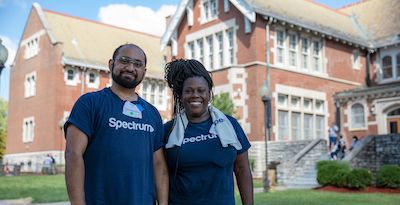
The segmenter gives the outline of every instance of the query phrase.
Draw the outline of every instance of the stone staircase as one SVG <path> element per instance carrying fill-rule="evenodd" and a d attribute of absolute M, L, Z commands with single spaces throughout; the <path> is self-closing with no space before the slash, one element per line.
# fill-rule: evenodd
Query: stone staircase
<path fill-rule="evenodd" d="M 317 161 L 329 159 L 329 155 L 327 153 L 327 149 L 326 140 L 318 139 L 311 142 L 298 153 L 291 159 L 282 163 L 282 164 L 277 167 L 278 175 L 278 185 L 287 188 L 314 188 L 319 186 L 319 185 L 316 179 L 317 175 L 316 165 Z"/>

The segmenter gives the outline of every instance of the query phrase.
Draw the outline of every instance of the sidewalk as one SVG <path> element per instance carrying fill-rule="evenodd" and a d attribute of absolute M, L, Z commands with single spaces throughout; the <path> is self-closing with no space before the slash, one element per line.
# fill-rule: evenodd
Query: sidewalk
<path fill-rule="evenodd" d="M 70 205 L 70 202 L 56 202 L 48 203 L 32 204 L 32 198 L 30 197 L 27 198 L 17 199 L 4 200 L 0 200 L 0 205 Z"/>

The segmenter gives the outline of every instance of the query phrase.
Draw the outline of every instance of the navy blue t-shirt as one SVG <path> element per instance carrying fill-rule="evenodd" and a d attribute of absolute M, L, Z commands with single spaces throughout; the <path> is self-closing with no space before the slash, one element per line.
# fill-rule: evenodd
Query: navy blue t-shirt
<path fill-rule="evenodd" d="M 102 90 L 86 94 L 80 97 L 74 106 L 68 120 L 65 125 L 65 129 L 70 124 L 74 125 L 88 136 L 88 144 L 83 157 L 85 166 L 85 195 L 87 204 L 121 204 L 144 205 L 152 205 L 155 200 L 155 193 L 153 163 L 153 152 L 164 146 L 163 139 L 163 135 L 162 120 L 159 113 L 156 108 L 141 98 L 132 102 L 142 111 L 142 117 L 136 118 L 123 114 L 123 107 L 125 102 L 112 92 L 110 88 L 106 88 Z"/>
<path fill-rule="evenodd" d="M 250 144 L 245 134 L 236 119 L 230 116 L 227 116 L 234 128 L 242 146 L 242 150 L 236 150 L 233 146 L 223 147 L 218 136 L 214 136 L 208 133 L 212 123 L 211 118 L 201 123 L 189 123 L 186 129 L 183 142 L 181 147 L 173 147 L 166 150 L 166 154 L 170 177 L 169 202 L 170 205 L 235 205 L 234 192 L 234 184 L 233 175 L 234 163 L 236 156 L 246 151 L 250 148 Z M 168 135 L 173 124 L 173 120 L 164 124 L 165 141 L 167 141 Z"/>

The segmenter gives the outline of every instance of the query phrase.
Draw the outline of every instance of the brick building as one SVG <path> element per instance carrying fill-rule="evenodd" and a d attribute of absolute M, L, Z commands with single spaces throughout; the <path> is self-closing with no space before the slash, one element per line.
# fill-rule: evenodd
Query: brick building
<path fill-rule="evenodd" d="M 157 107 L 165 120 L 169 117 L 168 102 L 168 93 L 166 85 L 163 79 L 163 67 L 165 63 L 159 47 L 160 43 L 159 37 L 131 30 L 120 28 L 43 9 L 38 4 L 34 4 L 28 17 L 15 59 L 11 68 L 10 79 L 10 90 L 6 153 L 4 163 L 13 164 L 23 164 L 22 171 L 38 172 L 46 154 L 52 154 L 58 163 L 64 163 L 63 151 L 65 147 L 65 141 L 63 136 L 62 125 L 78 97 L 87 92 L 98 90 L 110 85 L 111 81 L 111 76 L 108 66 L 108 61 L 112 56 L 114 49 L 118 46 L 125 43 L 134 43 L 142 47 L 147 54 L 148 61 L 146 77 L 138 90 L 139 94 Z"/>
<path fill-rule="evenodd" d="M 175 14 L 171 17 L 166 31 L 161 40 L 161 47 L 169 53 L 171 58 L 195 58 L 202 62 L 212 74 L 215 84 L 215 94 L 229 92 L 234 104 L 242 126 L 251 142 L 250 158 L 255 159 L 254 176 L 260 177 L 265 167 L 265 147 L 264 108 L 260 93 L 263 84 L 268 84 L 272 99 L 272 123 L 271 136 L 268 145 L 268 160 L 283 164 L 301 153 L 306 153 L 314 147 L 319 147 L 320 151 L 316 156 L 326 153 L 327 149 L 317 145 L 320 139 L 327 140 L 328 127 L 333 122 L 341 123 L 346 138 L 352 134 L 346 130 L 349 123 L 345 120 L 339 121 L 341 115 L 347 115 L 348 111 L 339 106 L 345 106 L 345 101 L 353 99 L 349 97 L 339 101 L 334 99 L 335 94 L 365 86 L 367 82 L 374 81 L 377 74 L 382 72 L 381 64 L 386 52 L 390 53 L 392 66 L 393 72 L 389 80 L 379 81 L 382 83 L 399 81 L 399 12 L 399 2 L 395 0 L 369 0 L 338 10 L 331 9 L 310 0 L 182 0 L 179 5 Z M 399 107 L 398 92 L 399 84 L 391 84 L 389 89 L 395 89 L 398 97 L 391 96 L 392 106 L 387 112 Z M 369 133 L 377 132 L 371 127 Z M 362 107 L 368 103 L 364 99 Z M 378 123 L 374 119 L 371 125 Z"/>

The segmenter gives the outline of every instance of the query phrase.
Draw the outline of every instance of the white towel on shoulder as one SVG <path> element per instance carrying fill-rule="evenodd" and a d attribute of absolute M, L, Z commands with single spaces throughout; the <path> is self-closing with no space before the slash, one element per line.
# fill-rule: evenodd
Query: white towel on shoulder
<path fill-rule="evenodd" d="M 235 130 L 229 119 L 226 116 L 226 115 L 216 108 L 211 106 L 210 105 L 209 109 L 213 123 L 209 131 L 210 135 L 217 135 L 219 138 L 223 147 L 228 147 L 229 145 L 233 146 L 237 150 L 241 150 L 242 146 L 239 141 Z M 185 112 L 183 111 L 176 116 L 172 130 L 169 136 L 168 141 L 165 147 L 170 148 L 176 146 L 181 146 L 183 141 L 184 137 L 185 130 L 188 124 L 188 120 Z"/>

